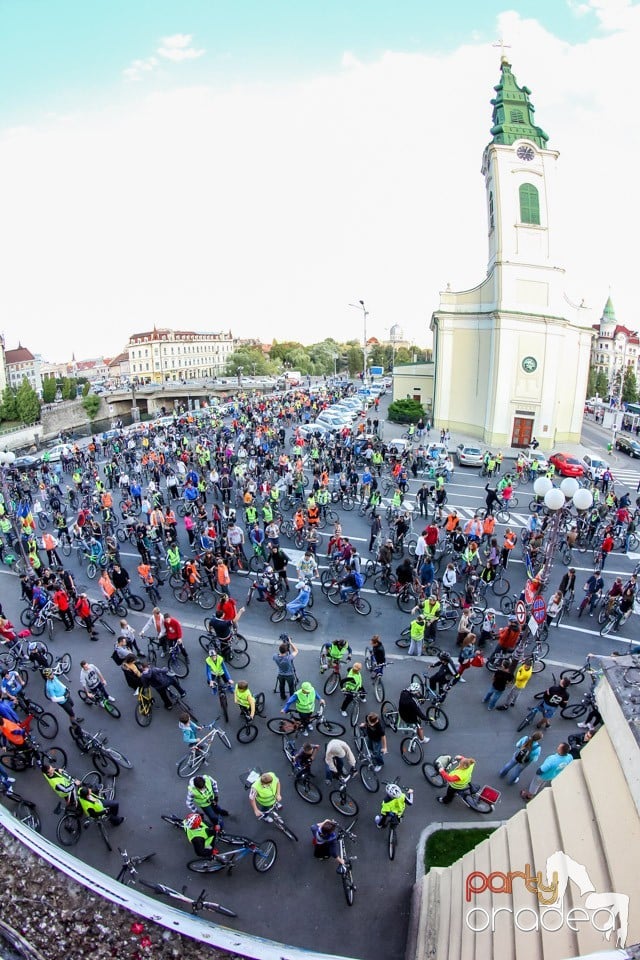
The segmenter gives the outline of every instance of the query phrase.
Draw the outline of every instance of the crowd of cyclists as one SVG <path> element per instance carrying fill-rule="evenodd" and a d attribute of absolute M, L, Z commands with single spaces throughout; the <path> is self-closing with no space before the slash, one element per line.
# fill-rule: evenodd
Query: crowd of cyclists
<path fill-rule="evenodd" d="M 218 695 L 226 688 L 249 725 L 264 704 L 262 677 L 238 680 L 232 656 L 243 649 L 237 626 L 246 609 L 237 598 L 243 588 L 275 621 L 313 630 L 317 589 L 332 604 L 350 604 L 362 616 L 372 610 L 363 588 L 391 598 L 405 615 L 397 645 L 411 657 L 430 656 L 425 675 L 404 676 L 397 708 L 384 697 L 383 678 L 388 662 L 383 641 L 375 634 L 363 659 L 355 661 L 335 619 L 330 620 L 329 639 L 319 643 L 320 672 L 336 673 L 342 698 L 337 711 L 367 743 L 374 775 L 382 771 L 388 759 L 388 731 L 404 723 L 422 751 L 427 726 L 439 729 L 446 697 L 469 679 L 468 669 L 490 666 L 493 683 L 483 699 L 489 710 L 512 708 L 531 677 L 550 628 L 564 616 L 603 613 L 617 632 L 635 608 L 636 574 L 605 587 L 603 572 L 612 549 L 628 550 L 638 517 L 628 494 L 617 495 L 614 482 L 592 487 L 594 506 L 583 514 L 568 506 L 560 519 L 561 538 L 553 537 L 544 504 L 530 492 L 530 514 L 524 528 L 511 518 L 517 494 L 535 479 L 524 456 L 509 471 L 502 455 L 487 456 L 484 509 L 468 519 L 447 505 L 453 466 L 445 444 L 430 444 L 422 425 L 406 445 L 385 443 L 378 424 L 363 414 L 354 425 L 334 432 L 312 429 L 316 415 L 343 394 L 326 386 L 314 392 L 292 391 L 283 396 L 239 396 L 199 417 L 188 414 L 92 438 L 86 446 L 70 443 L 58 464 L 45 461 L 27 470 L 6 468 L 0 509 L 0 561 L 18 569 L 24 633 L 1 613 L 0 635 L 5 653 L 0 709 L 7 759 L 33 740 L 20 715 L 19 695 L 25 687 L 15 645 L 26 641 L 26 661 L 45 676 L 47 698 L 65 711 L 74 730 L 82 724 L 69 690 L 69 676 L 55 671 L 36 636 L 80 629 L 96 642 L 108 628 L 115 638 L 112 659 L 137 697 L 141 689 L 156 691 L 168 711 L 180 702 L 179 731 L 193 759 L 211 730 L 193 717 L 178 673 L 149 660 L 194 664 L 180 619 L 165 610 L 168 599 L 208 612 L 200 678 Z M 324 722 L 325 703 L 313 676 L 297 677 L 294 639 L 276 630 L 280 643 L 275 659 L 283 723 L 294 717 L 299 741 L 293 763 L 296 780 L 310 771 L 320 747 L 307 739 Z M 217 780 L 195 773 L 189 780 L 183 831 L 198 857 L 213 856 L 225 827 Z M 64 803 L 88 817 L 121 824 L 118 804 L 41 754 L 43 778 Z M 275 816 L 282 799 L 282 779 L 275 770 L 258 772 L 247 798 L 256 817 Z M 324 777 L 346 783 L 363 759 L 338 735 L 327 744 Z M 97 656 L 81 662 L 80 682 L 88 701 L 108 707 L 113 698 Z M 414 792 L 389 780 L 374 825 L 400 823 Z M 441 764 L 445 803 L 470 789 L 476 760 L 459 756 L 457 770 Z M 334 819 L 312 824 L 315 857 L 332 857 L 343 872 Z M 553 683 L 541 701 L 539 727 L 542 732 L 565 701 Z M 370 528 L 368 550 L 361 550 L 345 531 L 354 510 Z M 594 570 L 582 586 L 584 595 L 578 604 L 574 558 L 591 552 Z M 525 562 L 527 588 L 512 593 L 507 575 L 514 554 Z M 535 633 L 528 624 L 536 596 L 548 595 L 546 623 Z M 544 575 L 551 548 L 567 569 L 554 590 Z M 382 689 L 381 708 L 357 716 L 367 688 Z M 151 609 L 140 630 L 129 624 L 130 612 L 139 613 Z M 15 779 L 0 767 L 4 788 L 13 791 Z M 519 602 L 526 617 L 513 615 Z M 413 764 L 408 748 L 401 758 Z"/>

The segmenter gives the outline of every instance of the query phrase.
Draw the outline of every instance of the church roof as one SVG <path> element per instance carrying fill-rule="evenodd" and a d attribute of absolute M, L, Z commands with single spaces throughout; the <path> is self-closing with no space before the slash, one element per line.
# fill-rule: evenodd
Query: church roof
<path fill-rule="evenodd" d="M 519 87 L 511 70 L 511 66 L 504 57 L 501 63 L 501 79 L 494 89 L 497 95 L 491 102 L 493 110 L 491 134 L 493 143 L 510 145 L 520 139 L 528 139 L 544 150 L 549 138 L 547 134 L 533 122 L 534 108 L 529 99 L 531 92 L 526 86 Z"/>
<path fill-rule="evenodd" d="M 31 351 L 19 344 L 17 349 L 5 351 L 6 364 L 22 363 L 32 361 L 35 359 Z"/>
<path fill-rule="evenodd" d="M 616 321 L 615 313 L 611 298 L 609 295 L 603 311 L 602 318 L 609 322 L 615 323 Z"/>

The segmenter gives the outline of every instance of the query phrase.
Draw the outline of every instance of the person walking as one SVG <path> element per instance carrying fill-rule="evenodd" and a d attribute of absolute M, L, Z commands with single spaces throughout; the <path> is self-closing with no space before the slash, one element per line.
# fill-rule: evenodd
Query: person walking
<path fill-rule="evenodd" d="M 420 614 L 410 624 L 410 644 L 408 652 L 408 656 L 420 656 L 422 653 L 426 627 L 425 617 Z"/>
<path fill-rule="evenodd" d="M 513 662 L 508 660 L 502 660 L 493 676 L 492 685 L 483 698 L 482 702 L 487 704 L 487 710 L 494 710 L 497 703 L 504 692 L 507 686 L 513 679 Z"/>
<path fill-rule="evenodd" d="M 499 772 L 501 779 L 511 773 L 507 781 L 510 785 L 518 782 L 521 774 L 527 765 L 538 761 L 541 753 L 541 744 L 544 734 L 540 731 L 535 731 L 532 735 L 522 737 L 516 742 L 514 752 L 510 760 L 503 766 Z"/>
<path fill-rule="evenodd" d="M 287 634 L 280 634 L 280 645 L 277 653 L 273 654 L 272 658 L 276 665 L 278 670 L 277 677 L 277 685 L 279 690 L 280 698 L 283 703 L 287 698 L 286 690 L 291 698 L 294 694 L 295 686 L 297 681 L 297 677 L 295 669 L 294 659 L 298 654 L 298 649 Z"/>
<path fill-rule="evenodd" d="M 529 786 L 528 790 L 522 790 L 520 795 L 525 801 L 529 801 L 538 793 L 540 789 L 553 781 L 574 759 L 570 752 L 570 746 L 565 742 L 561 742 L 556 749 L 555 753 L 546 758 L 536 772 Z"/>

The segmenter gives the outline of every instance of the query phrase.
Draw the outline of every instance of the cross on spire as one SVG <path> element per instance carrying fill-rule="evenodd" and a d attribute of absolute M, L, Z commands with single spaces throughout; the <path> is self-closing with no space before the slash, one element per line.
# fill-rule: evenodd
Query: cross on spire
<path fill-rule="evenodd" d="M 503 37 L 498 40 L 498 41 L 493 43 L 492 46 L 497 48 L 498 46 L 501 50 L 501 63 L 507 61 L 507 58 L 505 54 L 505 48 L 511 49 L 511 45 L 505 42 Z"/>

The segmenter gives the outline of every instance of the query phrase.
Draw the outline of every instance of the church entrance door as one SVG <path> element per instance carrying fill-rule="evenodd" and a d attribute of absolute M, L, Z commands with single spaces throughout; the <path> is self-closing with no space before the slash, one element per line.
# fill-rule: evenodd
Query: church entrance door
<path fill-rule="evenodd" d="M 533 424 L 534 422 L 532 418 L 514 417 L 511 443 L 512 447 L 519 448 L 525 448 L 529 446 L 533 435 Z"/>

